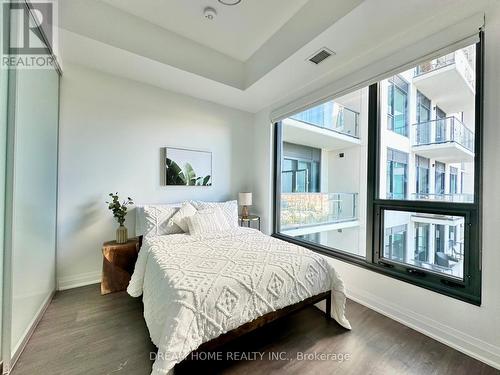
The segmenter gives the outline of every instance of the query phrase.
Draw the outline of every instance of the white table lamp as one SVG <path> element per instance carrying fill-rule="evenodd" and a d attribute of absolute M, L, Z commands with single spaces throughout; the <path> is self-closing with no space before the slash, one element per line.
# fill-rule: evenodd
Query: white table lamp
<path fill-rule="evenodd" d="M 248 210 L 248 206 L 252 206 L 252 193 L 250 192 L 240 192 L 239 195 L 238 199 L 240 207 L 241 206 L 243 206 L 242 210 L 241 215 L 244 218 L 248 218 L 249 214 Z"/>

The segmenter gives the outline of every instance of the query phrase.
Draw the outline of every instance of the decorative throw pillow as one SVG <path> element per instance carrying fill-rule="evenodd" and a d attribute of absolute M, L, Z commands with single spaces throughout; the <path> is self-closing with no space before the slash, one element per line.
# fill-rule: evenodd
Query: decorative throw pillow
<path fill-rule="evenodd" d="M 212 209 L 200 210 L 195 214 L 187 218 L 188 227 L 191 235 L 201 235 L 199 234 L 218 232 L 226 230 L 232 229 L 220 208 L 218 207 Z"/>
<path fill-rule="evenodd" d="M 151 237 L 178 233 L 182 233 L 181 228 L 172 222 L 171 219 L 179 208 L 159 205 L 143 206 L 144 224 L 144 237 Z"/>
<path fill-rule="evenodd" d="M 197 209 L 190 203 L 188 202 L 184 202 L 181 207 L 173 217 L 171 218 L 172 222 L 182 229 L 183 232 L 189 232 L 189 226 L 188 228 L 187 218 L 197 213 Z"/>
<path fill-rule="evenodd" d="M 220 209 L 227 222 L 230 227 L 234 228 L 238 228 L 238 204 L 236 200 L 231 201 L 221 202 L 211 202 L 195 201 L 191 202 L 196 209 L 200 210 L 204 210 L 218 208 Z"/>

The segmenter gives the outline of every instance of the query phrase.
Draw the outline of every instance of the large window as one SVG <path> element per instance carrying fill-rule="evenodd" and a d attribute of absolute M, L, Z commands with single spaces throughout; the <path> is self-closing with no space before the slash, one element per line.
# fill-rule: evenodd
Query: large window
<path fill-rule="evenodd" d="M 276 177 L 275 236 L 310 248 L 314 250 L 437 292 L 476 304 L 481 301 L 480 242 L 481 192 L 480 170 L 482 79 L 482 47 L 480 42 L 420 63 L 417 67 L 394 72 L 388 78 L 285 119 L 276 124 Z M 308 151 L 310 157 L 290 155 L 290 146 Z"/>
<path fill-rule="evenodd" d="M 335 99 L 287 118 L 277 125 L 278 137 L 277 150 L 279 154 L 279 177 L 281 189 L 277 189 L 277 233 L 307 243 L 333 249 L 356 256 L 366 257 L 366 193 L 367 135 L 368 89 L 366 88 Z"/>

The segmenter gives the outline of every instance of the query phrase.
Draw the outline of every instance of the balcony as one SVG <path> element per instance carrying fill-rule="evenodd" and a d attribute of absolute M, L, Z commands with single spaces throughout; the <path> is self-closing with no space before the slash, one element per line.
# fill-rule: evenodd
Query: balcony
<path fill-rule="evenodd" d="M 464 223 L 463 217 L 455 216 L 451 216 L 434 214 L 420 213 L 416 213 L 411 215 L 410 219 L 412 222 L 423 223 L 433 224 L 446 225 L 455 226 L 460 225 Z"/>
<path fill-rule="evenodd" d="M 447 117 L 447 118 L 429 121 L 416 124 L 412 126 L 413 151 L 424 157 L 430 158 L 449 163 L 470 162 L 474 160 L 474 132 L 468 128 L 460 121 L 454 117 Z"/>
<path fill-rule="evenodd" d="M 440 107 L 448 113 L 453 113 L 462 111 L 473 108 L 475 92 L 475 73 L 474 64 L 475 52 L 473 48 L 466 48 L 449 54 L 434 60 L 420 64 L 415 69 L 413 82 L 418 89 L 420 91 L 428 97 L 439 103 Z"/>
<path fill-rule="evenodd" d="M 322 149 L 331 150 L 347 148 L 361 144 L 359 137 L 359 113 L 337 103 L 329 102 L 302 112 L 287 119 L 283 120 L 283 139 L 287 142 L 305 145 Z"/>
<path fill-rule="evenodd" d="M 357 221 L 357 193 L 281 193 L 281 214 L 280 218 L 281 226 L 281 233 L 295 236 L 328 231 L 351 227 L 359 225 Z"/>

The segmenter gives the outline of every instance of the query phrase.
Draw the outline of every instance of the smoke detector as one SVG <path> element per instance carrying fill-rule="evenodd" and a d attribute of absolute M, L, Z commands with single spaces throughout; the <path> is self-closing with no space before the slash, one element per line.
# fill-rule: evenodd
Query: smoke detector
<path fill-rule="evenodd" d="M 204 10 L 203 14 L 206 19 L 211 21 L 214 20 L 217 15 L 217 13 L 215 9 L 211 7 L 206 7 Z"/>

